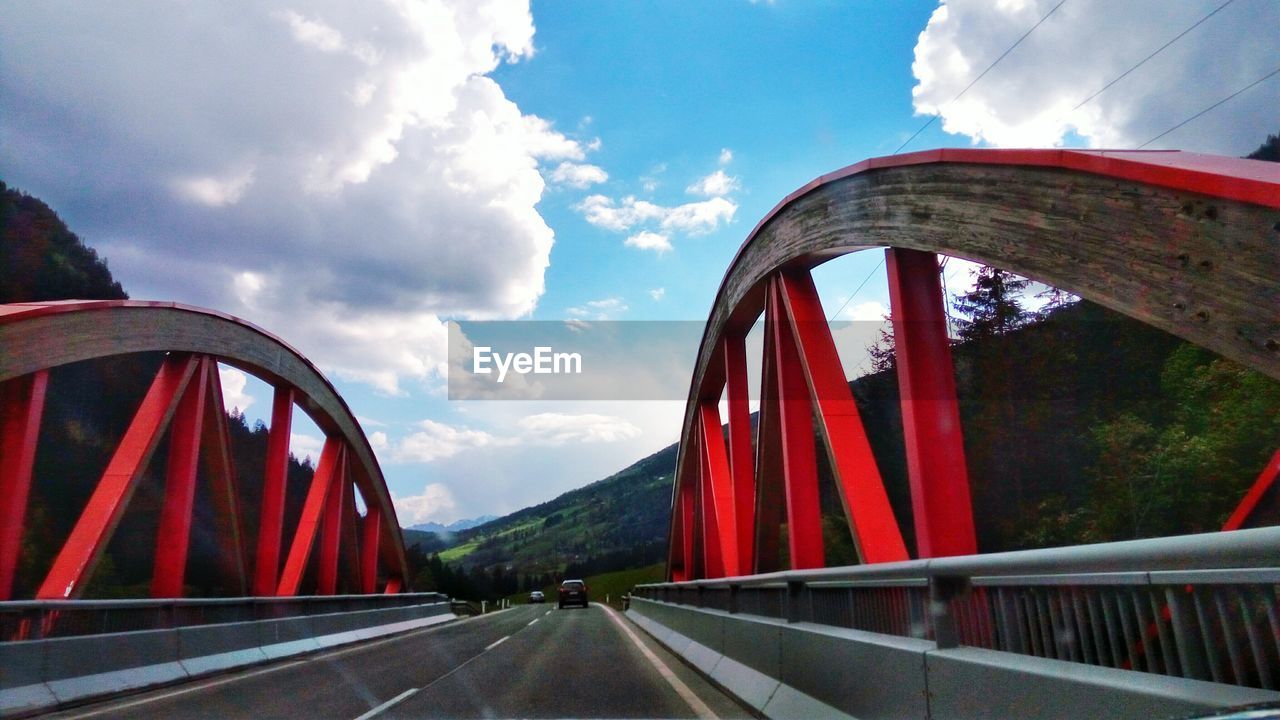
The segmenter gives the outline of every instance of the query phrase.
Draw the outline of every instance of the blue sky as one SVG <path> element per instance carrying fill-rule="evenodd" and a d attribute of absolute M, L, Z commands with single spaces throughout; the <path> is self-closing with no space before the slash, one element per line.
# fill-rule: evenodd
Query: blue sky
<path fill-rule="evenodd" d="M 1135 147 L 1279 66 L 1280 6 L 1272 0 L 1236 0 L 1098 97 L 1077 108 L 1079 102 L 1222 4 L 1221 0 L 1068 0 L 991 72 L 957 99 L 978 74 L 1057 4 L 1056 0 L 841 2 L 526 2 L 522 0 L 403 0 L 352 5 L 324 0 L 271 0 L 246 8 L 199 0 L 180 7 L 158 0 L 122 6 L 51 1 L 9 9 L 0 37 L 0 178 L 45 200 L 103 257 L 135 298 L 176 300 L 232 312 L 282 336 L 318 363 L 349 401 L 375 446 L 404 524 L 510 512 L 605 476 L 678 439 L 682 402 L 449 402 L 444 395 L 445 320 L 704 320 L 726 265 L 753 225 L 786 194 L 822 173 L 894 151 L 932 116 L 938 119 L 906 147 Z M 1273 78 L 1150 146 L 1241 155 L 1279 130 L 1280 79 Z M 844 306 L 839 319 L 876 320 L 888 304 L 879 253 L 843 257 L 814 272 L 829 314 Z M 226 373 L 227 395 L 253 419 L 269 411 L 269 390 L 253 379 Z M 293 451 L 315 455 L 320 431 L 299 420 Z M 948 264 L 952 287 L 964 284 L 965 266 Z M 851 375 L 862 361 L 844 357 Z"/>

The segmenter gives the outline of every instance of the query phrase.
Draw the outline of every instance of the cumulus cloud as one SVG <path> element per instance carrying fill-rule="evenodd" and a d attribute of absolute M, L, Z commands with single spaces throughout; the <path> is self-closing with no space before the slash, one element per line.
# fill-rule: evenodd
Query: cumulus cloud
<path fill-rule="evenodd" d="M 595 165 L 574 163 L 566 161 L 558 165 L 550 174 L 550 180 L 554 183 L 565 185 L 576 188 L 582 189 L 594 184 L 602 183 L 608 180 L 608 174 L 601 168 Z"/>
<path fill-rule="evenodd" d="M 0 162 L 7 180 L 41 196 L 97 247 L 135 297 L 171 299 L 227 310 L 279 334 L 329 372 L 399 393 L 403 379 L 428 380 L 443 363 L 445 334 L 438 317 L 505 318 L 529 314 L 542 293 L 554 233 L 535 208 L 546 188 L 540 166 L 571 163 L 580 179 L 593 173 L 583 161 L 595 143 L 571 138 L 545 119 L 523 113 L 488 75 L 502 62 L 517 62 L 532 56 L 534 27 L 527 2 L 516 0 L 412 0 L 347 7 L 313 1 L 260 3 L 248 8 L 201 0 L 192 5 L 146 0 L 122 6 L 56 2 L 23 4 L 0 23 L 0 95 L 6 102 L 0 117 Z"/>
<path fill-rule="evenodd" d="M 664 234 L 645 231 L 643 231 L 630 236 L 624 241 L 624 245 L 644 250 L 652 250 L 661 255 L 673 249 L 668 236 Z"/>
<path fill-rule="evenodd" d="M 711 197 L 724 196 L 739 188 L 738 178 L 727 175 L 721 168 L 712 173 L 696 181 L 686 189 L 687 193 Z"/>
<path fill-rule="evenodd" d="M 300 459 L 309 458 L 314 462 L 318 462 L 322 452 L 325 439 L 303 433 L 291 433 L 290 438 L 290 452 L 296 457 Z"/>
<path fill-rule="evenodd" d="M 391 495 L 396 509 L 397 519 L 405 526 L 435 521 L 444 524 L 457 520 L 457 503 L 449 487 L 441 483 L 428 483 L 420 494 L 407 496 Z"/>
<path fill-rule="evenodd" d="M 510 444 L 509 440 L 498 438 L 485 431 L 453 426 L 431 420 L 423 420 L 417 424 L 418 430 L 403 438 L 394 448 L 391 455 L 392 460 L 396 462 L 429 462 L 450 457 L 468 449 L 499 445 Z"/>
<path fill-rule="evenodd" d="M 641 433 L 639 428 L 622 418 L 597 414 L 540 413 L 522 418 L 519 422 L 523 442 L 530 444 L 558 446 L 573 443 L 612 442 L 634 438 Z"/>
<path fill-rule="evenodd" d="M 242 414 L 257 400 L 246 392 L 247 375 L 241 371 L 230 367 L 220 365 L 218 371 L 224 406 L 229 410 L 238 408 Z"/>
<path fill-rule="evenodd" d="M 648 291 L 651 298 L 656 302 L 660 301 L 664 298 L 666 290 L 665 287 L 658 287 L 660 288 L 655 288 Z"/>
<path fill-rule="evenodd" d="M 868 301 L 845 307 L 836 319 L 850 321 L 866 321 L 879 322 L 889 315 L 889 308 L 881 302 L 875 301 Z"/>
<path fill-rule="evenodd" d="M 1136 147 L 1259 78 L 1276 67 L 1275 29 L 1280 26 L 1280 6 L 1272 2 L 1237 2 L 1223 10 L 1081 108 L 1077 105 L 1207 14 L 1215 4 L 1135 0 L 1118 4 L 1104 0 L 1075 0 L 1064 5 L 997 66 L 955 102 L 951 100 L 1057 3 L 1053 0 L 990 3 L 986 0 L 950 0 L 936 9 L 915 48 L 913 100 L 917 113 L 941 116 L 943 129 L 995 146 L 1058 146 L 1077 136 L 1093 147 Z M 1246 154 L 1276 130 L 1276 108 L 1280 106 L 1280 79 L 1273 78 L 1152 145 L 1234 155 Z"/>
<path fill-rule="evenodd" d="M 679 231 L 695 235 L 711 232 L 732 219 L 738 207 L 732 200 L 721 197 L 673 206 L 664 206 L 630 196 L 624 197 L 620 203 L 605 196 L 596 194 L 588 196 L 577 206 L 590 224 L 612 231 L 625 232 L 641 224 L 652 222 L 664 230 Z"/>
<path fill-rule="evenodd" d="M 634 438 L 641 434 L 641 429 L 620 417 L 590 413 L 550 413 L 533 414 L 519 418 L 507 432 L 497 435 L 487 431 L 427 420 L 418 423 L 414 432 L 390 444 L 390 461 L 396 463 L 428 463 L 449 458 L 469 450 L 534 446 L 557 446 L 575 443 L 615 442 Z"/>
<path fill-rule="evenodd" d="M 722 166 L 728 165 L 733 159 L 733 152 L 728 148 L 722 148 L 718 157 L 718 163 Z"/>

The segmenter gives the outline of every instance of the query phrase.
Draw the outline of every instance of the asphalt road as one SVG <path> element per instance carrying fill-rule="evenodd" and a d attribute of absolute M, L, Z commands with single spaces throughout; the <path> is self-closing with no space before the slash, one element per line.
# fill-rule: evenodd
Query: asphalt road
<path fill-rule="evenodd" d="M 65 711 L 53 717 L 106 719 L 115 718 L 398 718 L 607 717 L 739 718 L 751 715 L 619 614 L 599 606 L 559 610 L 553 605 L 530 605 L 413 632 L 404 635 Z"/>

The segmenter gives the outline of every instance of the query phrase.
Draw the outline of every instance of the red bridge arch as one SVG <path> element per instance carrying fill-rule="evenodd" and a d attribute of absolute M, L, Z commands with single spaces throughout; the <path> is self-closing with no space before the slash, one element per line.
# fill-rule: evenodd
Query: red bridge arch
<path fill-rule="evenodd" d="M 36 599 L 79 598 L 166 429 L 172 428 L 151 590 L 154 598 L 182 595 L 198 463 L 210 469 L 224 572 L 229 583 L 247 595 L 297 595 L 314 556 L 317 594 L 334 594 L 342 555 L 353 585 L 365 593 L 405 590 L 407 569 L 403 543 L 385 479 L 359 423 L 333 387 L 305 357 L 278 338 L 242 320 L 210 310 L 172 303 L 127 301 L 68 301 L 0 305 L 0 499 L 0 600 L 10 599 L 25 521 L 36 441 L 50 369 L 74 362 L 142 352 L 166 351 L 166 358 L 71 533 L 41 582 Z M 242 528 L 218 373 L 218 362 L 237 367 L 271 384 L 275 389 L 259 528 Z M 286 548 L 284 521 L 286 474 L 293 404 L 298 404 L 327 436 L 298 523 Z M 362 517 L 356 510 L 352 488 L 358 488 L 368 508 Z"/>
<path fill-rule="evenodd" d="M 886 247 L 913 514 L 920 557 L 976 553 L 968 483 L 936 257 L 939 253 L 998 267 L 1082 296 L 1280 380 L 1280 164 L 1175 152 L 1116 152 L 1056 150 L 939 150 L 868 160 L 816 179 L 785 198 L 753 230 L 731 263 L 718 292 L 700 346 L 683 423 L 673 500 L 668 575 L 673 581 L 778 570 L 779 532 L 785 510 L 791 566 L 797 569 L 824 565 L 812 420 L 827 454 L 859 557 L 865 563 L 908 559 L 808 271 L 832 257 L 867 248 Z M 744 338 L 762 312 L 766 320 L 759 439 L 753 444 L 749 423 Z M 1279 452 L 1236 514 L 1246 513 L 1280 472 Z M 728 397 L 727 441 L 718 408 L 722 393 Z"/>

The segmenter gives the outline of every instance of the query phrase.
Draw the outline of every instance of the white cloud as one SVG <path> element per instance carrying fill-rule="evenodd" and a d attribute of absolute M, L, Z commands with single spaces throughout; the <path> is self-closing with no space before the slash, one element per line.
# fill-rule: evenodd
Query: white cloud
<path fill-rule="evenodd" d="M 550 180 L 555 183 L 582 189 L 594 184 L 602 183 L 608 180 L 608 174 L 601 168 L 595 165 L 574 163 L 566 161 L 557 166 L 550 174 Z"/>
<path fill-rule="evenodd" d="M 124 7 L 27 3 L 0 22 L 0 96 L 24 112 L 0 113 L 0 162 L 10 183 L 35 188 L 105 255 L 130 293 L 213 307 L 247 319 L 285 338 L 328 373 L 401 393 L 404 380 L 434 381 L 445 358 L 445 334 L 438 317 L 513 318 L 531 313 L 541 295 L 554 234 L 536 208 L 546 188 L 539 163 L 580 163 L 592 146 L 560 132 L 548 120 L 523 113 L 488 75 L 500 64 L 532 56 L 534 28 L 528 4 L 519 0 L 446 0 L 381 3 L 354 8 L 305 0 L 284 6 L 235 7 L 209 0 L 180 5 L 144 0 Z M 128 193 L 121 193 L 120 177 L 129 177 Z"/>
<path fill-rule="evenodd" d="M 652 250 L 661 255 L 673 249 L 668 236 L 664 234 L 646 231 L 642 231 L 628 237 L 624 242 L 626 246 L 644 250 Z"/>
<path fill-rule="evenodd" d="M 254 176 L 253 167 L 221 179 L 207 176 L 199 177 L 176 178 L 172 184 L 173 190 L 180 198 L 210 207 L 222 207 L 238 203 L 253 182 Z"/>
<path fill-rule="evenodd" d="M 388 442 L 385 435 L 379 432 L 370 437 L 371 444 L 384 443 L 374 449 L 390 448 L 390 463 L 429 463 L 447 459 L 471 450 L 537 446 L 555 446 L 577 443 L 612 442 L 634 438 L 642 433 L 635 425 L 617 416 L 589 413 L 580 414 L 548 412 L 528 415 L 515 420 L 509 431 L 498 435 L 488 431 L 427 420 L 419 421 L 416 431 L 394 442 Z"/>
<path fill-rule="evenodd" d="M 622 298 L 616 297 L 587 301 L 584 306 L 571 307 L 566 310 L 567 314 L 576 319 L 587 319 L 600 321 L 612 319 L 618 315 L 627 311 L 629 307 Z"/>
<path fill-rule="evenodd" d="M 368 434 L 367 438 L 373 450 L 378 451 L 389 449 L 390 446 L 387 434 L 382 431 L 376 431 Z"/>
<path fill-rule="evenodd" d="M 418 423 L 418 430 L 402 439 L 394 447 L 391 457 L 394 462 L 418 462 L 427 463 L 450 457 L 468 449 L 510 444 L 510 441 L 498 438 L 485 431 L 453 426 L 431 420 L 424 420 Z"/>
<path fill-rule="evenodd" d="M 732 162 L 734 156 L 732 152 L 729 148 L 722 148 L 718 157 L 718 165 L 725 166 Z"/>
<path fill-rule="evenodd" d="M 421 494 L 409 496 L 397 496 L 393 494 L 392 499 L 396 509 L 397 518 L 403 526 L 415 525 L 433 521 L 446 524 L 457 520 L 457 503 L 452 492 L 447 485 L 440 483 L 429 483 L 423 489 Z"/>
<path fill-rule="evenodd" d="M 623 233 L 638 225 L 653 222 L 663 229 L 685 232 L 691 234 L 703 234 L 713 231 L 733 218 L 738 206 L 731 200 L 721 197 L 670 207 L 664 206 L 627 196 L 619 203 L 603 195 L 591 195 L 584 199 L 577 207 L 591 225 Z"/>
<path fill-rule="evenodd" d="M 219 365 L 218 370 L 224 405 L 227 410 L 238 408 L 242 414 L 257 400 L 245 392 L 247 377 L 245 373 L 234 368 Z"/>
<path fill-rule="evenodd" d="M 693 194 L 711 197 L 718 197 L 726 195 L 739 188 L 739 182 L 737 178 L 726 174 L 721 168 L 698 180 L 687 188 L 686 192 Z"/>
<path fill-rule="evenodd" d="M 290 451 L 296 458 L 303 459 L 309 457 L 313 462 L 318 462 L 322 452 L 324 443 L 324 439 L 303 433 L 291 433 L 290 438 Z"/>
<path fill-rule="evenodd" d="M 866 321 L 879 322 L 889 315 L 889 307 L 877 301 L 869 301 L 844 307 L 837 320 L 856 321 Z"/>
<path fill-rule="evenodd" d="M 655 302 L 659 302 L 664 298 L 666 290 L 665 287 L 658 287 L 660 288 L 655 288 L 648 291 L 650 296 Z"/>
<path fill-rule="evenodd" d="M 992 3 L 985 0 L 951 0 L 937 8 L 916 44 L 913 71 L 918 82 L 913 91 L 915 110 L 921 114 L 941 114 L 943 128 L 995 146 L 1058 146 L 1075 134 L 1094 147 L 1136 147 L 1266 74 L 1275 66 L 1275 28 L 1280 27 L 1280 3 L 1236 3 L 1226 8 L 1077 111 L 1074 107 L 1212 10 L 1206 4 L 1137 0 L 1117 4 L 1106 0 L 1076 0 L 1063 6 L 957 102 L 950 101 L 1055 4 L 1055 0 Z M 1257 147 L 1275 128 L 1275 108 L 1280 106 L 1280 81 L 1259 86 L 1152 145 L 1240 156 Z"/>
<path fill-rule="evenodd" d="M 573 443 L 613 442 L 634 438 L 641 434 L 641 430 L 633 424 L 619 417 L 593 414 L 540 413 L 522 418 L 519 422 L 522 442 L 529 444 L 558 446 Z"/>

